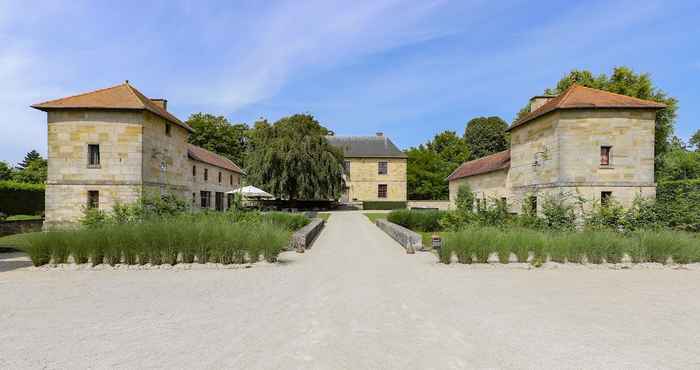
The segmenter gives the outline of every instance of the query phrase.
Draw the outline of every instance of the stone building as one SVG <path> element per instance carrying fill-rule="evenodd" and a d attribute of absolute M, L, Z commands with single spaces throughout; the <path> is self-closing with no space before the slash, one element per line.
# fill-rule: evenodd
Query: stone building
<path fill-rule="evenodd" d="M 398 149 L 390 139 L 378 132 L 376 136 L 328 136 L 327 138 L 330 144 L 342 149 L 345 159 L 344 166 L 346 187 L 342 195 L 341 202 L 348 203 L 370 201 L 380 201 L 403 202 L 407 201 L 407 188 L 406 169 L 407 157 L 405 153 Z"/>
<path fill-rule="evenodd" d="M 95 207 L 109 211 L 115 203 L 132 203 L 145 194 L 165 195 L 170 194 L 191 200 L 195 207 L 226 209 L 226 204 L 219 202 L 220 194 L 238 187 L 243 171 L 228 159 L 187 143 L 192 128 L 167 111 L 167 100 L 147 98 L 127 82 L 123 84 L 104 89 L 32 105 L 33 108 L 47 112 L 48 132 L 48 171 L 45 216 L 47 226 L 74 222 L 82 216 L 84 207 Z"/>
<path fill-rule="evenodd" d="M 531 111 L 509 127 L 511 149 L 462 164 L 448 177 L 450 200 L 454 204 L 460 184 L 468 184 L 479 200 L 493 199 L 506 201 L 512 212 L 520 212 L 524 209 L 540 209 L 546 197 L 574 200 L 585 199 L 584 207 L 590 208 L 594 203 L 603 204 L 612 199 L 628 207 L 636 197 L 654 197 L 656 189 L 654 178 L 654 133 L 656 112 L 666 106 L 660 103 L 638 99 L 577 85 L 573 86 L 558 96 L 536 96 L 531 99 Z"/>

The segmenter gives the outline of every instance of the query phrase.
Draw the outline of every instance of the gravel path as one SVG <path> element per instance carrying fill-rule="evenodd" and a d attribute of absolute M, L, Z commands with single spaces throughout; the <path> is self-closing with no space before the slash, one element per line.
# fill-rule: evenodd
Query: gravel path
<path fill-rule="evenodd" d="M 439 265 L 430 253 L 408 254 L 358 212 L 335 213 L 312 249 L 304 254 L 284 253 L 280 264 L 233 270 L 165 271 L 36 271 L 0 260 L 0 290 L 0 368 L 144 368 L 343 369 L 542 368 L 700 368 L 700 272 L 665 270 L 510 270 L 506 268 L 481 269 Z"/>

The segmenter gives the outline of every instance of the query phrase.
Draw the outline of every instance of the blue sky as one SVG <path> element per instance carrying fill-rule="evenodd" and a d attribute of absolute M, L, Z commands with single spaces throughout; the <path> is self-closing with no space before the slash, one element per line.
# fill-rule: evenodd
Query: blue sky
<path fill-rule="evenodd" d="M 686 140 L 700 125 L 700 2 L 682 1 L 495 2 L 491 1 L 224 1 L 220 2 L 150 1 L 99 1 L 33 2 L 0 0 L 0 159 L 17 163 L 31 148 L 46 153 L 46 114 L 29 108 L 32 103 L 119 84 L 127 79 L 147 96 L 168 98 L 170 110 L 184 121 L 191 113 L 201 111 L 225 115 L 233 122 L 251 123 L 260 116 L 273 120 L 298 112 L 309 112 L 338 134 L 372 134 L 381 130 L 403 148 L 417 145 L 446 129 L 462 133 L 466 122 L 475 116 L 496 115 L 510 121 L 530 97 L 555 84 L 562 75 L 575 68 L 609 73 L 614 66 L 626 65 L 639 72 L 650 72 L 656 85 L 681 101 L 675 134 Z"/>

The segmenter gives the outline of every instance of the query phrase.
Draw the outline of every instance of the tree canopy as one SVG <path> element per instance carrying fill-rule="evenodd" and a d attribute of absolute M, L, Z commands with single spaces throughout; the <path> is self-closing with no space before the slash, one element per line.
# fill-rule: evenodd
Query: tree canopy
<path fill-rule="evenodd" d="M 466 144 L 471 152 L 470 159 L 476 159 L 505 150 L 509 148 L 509 138 L 506 131 L 509 126 L 504 120 L 498 117 L 493 116 L 491 117 L 478 117 L 471 120 L 467 123 L 464 134 L 464 140 Z"/>
<path fill-rule="evenodd" d="M 249 159 L 247 163 L 248 181 L 283 199 L 299 200 L 339 199 L 343 186 L 342 174 L 343 155 L 340 150 L 330 145 L 324 136 L 332 133 L 320 124 L 313 116 L 306 114 L 297 114 L 279 120 L 271 125 L 265 121 L 256 122 L 251 137 Z"/>
<path fill-rule="evenodd" d="M 24 160 L 17 165 L 17 170 L 22 170 L 28 167 L 33 161 L 37 160 L 41 160 L 43 159 L 41 155 L 35 150 L 32 150 L 26 154 Z"/>
<path fill-rule="evenodd" d="M 244 124 L 231 124 L 226 117 L 199 112 L 191 115 L 186 122 L 194 130 L 189 137 L 190 143 L 214 152 L 226 157 L 240 166 L 245 166 L 245 160 L 249 130 L 248 126 Z"/>
<path fill-rule="evenodd" d="M 695 148 L 695 152 L 696 151 L 700 152 L 700 129 L 693 134 L 689 140 L 689 144 Z"/>
<path fill-rule="evenodd" d="M 27 183 L 42 184 L 46 182 L 48 166 L 47 160 L 42 157 L 35 149 L 26 154 L 24 160 L 18 164 L 13 170 L 6 162 L 0 162 L 0 180 L 12 180 L 18 182 Z"/>
<path fill-rule="evenodd" d="M 670 142 L 677 114 L 678 103 L 676 99 L 669 96 L 663 91 L 654 86 L 649 73 L 637 73 L 627 67 L 614 67 L 613 73 L 609 76 L 603 74 L 595 75 L 587 70 L 573 70 L 559 80 L 554 88 L 547 88 L 544 94 L 560 94 L 575 83 L 584 86 L 638 98 L 660 102 L 666 104 L 667 108 L 659 111 L 656 118 L 655 137 L 655 155 L 658 171 L 663 164 L 661 156 L 670 149 Z M 529 112 L 529 104 L 519 112 L 516 120 Z"/>
<path fill-rule="evenodd" d="M 0 181 L 9 180 L 10 180 L 13 174 L 13 170 L 9 163 L 8 163 L 4 161 L 0 161 Z"/>

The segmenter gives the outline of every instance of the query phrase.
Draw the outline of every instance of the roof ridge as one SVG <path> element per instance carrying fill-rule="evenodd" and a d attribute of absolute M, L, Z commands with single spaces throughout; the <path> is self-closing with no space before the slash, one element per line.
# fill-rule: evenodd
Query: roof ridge
<path fill-rule="evenodd" d="M 647 103 L 647 104 L 650 102 L 665 106 L 665 104 L 649 99 L 644 99 L 632 96 L 622 94 L 609 91 L 585 86 L 581 85 L 576 85 L 578 86 L 585 89 L 589 90 L 593 90 L 599 92 L 601 92 L 617 96 L 624 98 L 636 100 L 640 102 Z"/>
<path fill-rule="evenodd" d="M 50 103 L 53 103 L 59 101 L 78 97 L 90 94 L 97 93 L 108 90 L 116 88 L 125 85 L 129 86 L 129 84 L 127 83 L 122 83 L 120 84 L 119 84 L 108 87 L 98 89 L 87 92 L 77 94 L 59 98 L 55 99 L 49 100 L 35 104 L 32 105 L 32 107 L 39 106 Z"/>

